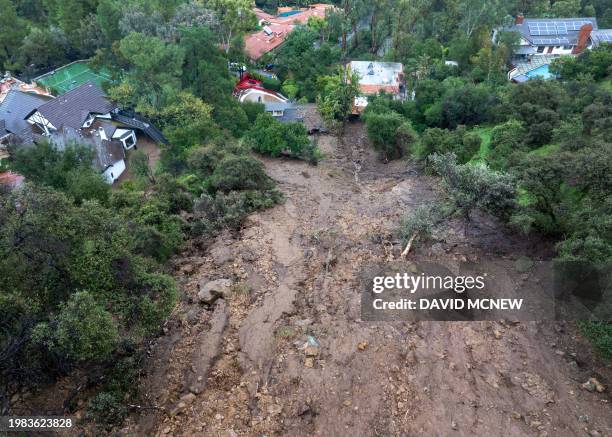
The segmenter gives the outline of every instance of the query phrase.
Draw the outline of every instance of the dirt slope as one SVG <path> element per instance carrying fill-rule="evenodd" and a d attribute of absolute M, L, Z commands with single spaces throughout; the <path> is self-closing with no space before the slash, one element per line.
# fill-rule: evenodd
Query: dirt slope
<path fill-rule="evenodd" d="M 203 254 L 194 248 L 177 261 L 177 276 L 186 294 L 165 334 L 151 350 L 151 367 L 142 389 L 147 394 L 143 404 L 161 408 L 130 419 L 123 431 L 129 435 L 216 436 L 347 436 L 477 435 L 488 436 L 537 436 L 612 435 L 612 417 L 608 391 L 600 393 L 583 390 L 580 385 L 593 375 L 607 386 L 611 368 L 598 362 L 570 324 L 481 322 L 361 323 L 357 277 L 362 267 L 369 262 L 397 257 L 401 249 L 391 236 L 403 213 L 438 196 L 435 181 L 404 162 L 379 163 L 364 139 L 362 125 L 350 125 L 343 144 L 328 136 L 319 137 L 319 145 L 327 157 L 317 168 L 297 161 L 265 160 L 267 169 L 287 198 L 284 204 L 252 216 L 239 235 L 223 235 Z M 546 247 L 501 234 L 496 224 L 482 218 L 474 226 L 474 236 L 465 240 L 458 222 L 441 231 L 444 242 L 411 254 L 412 260 L 436 259 L 450 266 L 466 259 L 483 263 L 483 268 L 495 269 L 508 287 L 521 282 L 520 274 L 511 267 L 519 255 L 546 256 Z M 198 284 L 221 278 L 232 279 L 234 287 L 209 307 L 198 303 Z"/>

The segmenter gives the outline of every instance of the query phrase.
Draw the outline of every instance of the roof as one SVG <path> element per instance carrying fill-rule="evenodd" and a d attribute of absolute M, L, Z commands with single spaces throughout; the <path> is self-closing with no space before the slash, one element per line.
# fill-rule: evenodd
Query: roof
<path fill-rule="evenodd" d="M 5 129 L 6 123 L 4 119 L 0 119 L 0 139 L 10 133 Z"/>
<path fill-rule="evenodd" d="M 381 91 L 393 94 L 400 93 L 400 85 L 402 81 L 403 67 L 402 63 L 363 61 L 351 61 L 350 66 L 351 72 L 356 72 L 359 76 L 359 80 L 360 90 L 365 94 L 376 94 Z"/>
<path fill-rule="evenodd" d="M 304 119 L 296 107 L 291 107 L 284 110 L 284 111 L 283 115 L 277 118 L 278 121 L 283 122 L 302 122 Z"/>
<path fill-rule="evenodd" d="M 293 108 L 294 106 L 292 103 L 288 102 L 264 102 L 265 110 L 268 111 L 284 111 Z"/>
<path fill-rule="evenodd" d="M 534 18 L 525 18 L 522 23 L 512 25 L 505 30 L 519 32 L 521 36 L 534 45 L 576 45 L 579 32 L 583 25 L 587 24 L 591 24 L 594 30 L 598 30 L 597 20 L 593 17 L 584 17 L 580 18 L 556 18 L 552 19 Z"/>
<path fill-rule="evenodd" d="M 275 16 L 269 14 L 258 8 L 254 8 L 253 11 L 260 22 L 264 21 L 268 24 L 261 30 L 245 36 L 245 51 L 251 59 L 256 60 L 266 53 L 271 51 L 282 44 L 290 32 L 294 29 L 296 24 L 301 25 L 307 24 L 310 17 L 325 18 L 328 9 L 333 8 L 330 4 L 317 3 L 312 5 L 308 8 L 302 8 L 298 10 L 292 11 L 291 15 L 281 16 L 283 15 Z"/>
<path fill-rule="evenodd" d="M 77 129 L 81 128 L 84 122 L 91 113 L 100 114 L 105 114 L 110 112 L 115 107 L 106 97 L 103 91 L 98 86 L 91 82 L 87 82 L 82 85 L 40 106 L 38 110 L 55 128 L 66 127 Z"/>
<path fill-rule="evenodd" d="M 81 130 L 65 127 L 53 133 L 50 138 L 54 146 L 59 150 L 64 150 L 69 146 L 75 144 L 81 144 L 87 146 L 93 153 L 93 166 L 101 172 L 107 169 L 108 167 L 125 158 L 125 153 L 122 144 L 117 140 L 105 140 L 100 136 L 99 129 L 92 126 L 91 128 Z"/>
<path fill-rule="evenodd" d="M 169 144 L 168 140 L 165 137 L 162 132 L 144 118 L 134 112 L 117 109 L 111 113 L 112 119 L 124 125 L 141 131 L 157 143 L 165 144 Z"/>
<path fill-rule="evenodd" d="M 11 89 L 6 95 L 0 106 L 0 119 L 4 121 L 4 130 L 14 134 L 24 143 L 32 143 L 33 139 L 32 135 L 31 126 L 25 119 L 33 110 L 50 101 L 48 97 L 43 96 Z"/>
<path fill-rule="evenodd" d="M 9 171 L 0 173 L 0 185 L 8 186 L 12 188 L 20 186 L 24 182 L 25 178 L 20 174 Z"/>
<path fill-rule="evenodd" d="M 245 50 L 247 54 L 251 59 L 256 60 L 265 54 L 271 51 L 282 44 L 285 40 L 287 36 L 294 26 L 290 24 L 271 24 L 268 26 L 272 32 L 270 36 L 263 30 L 250 34 L 245 37 Z"/>
<path fill-rule="evenodd" d="M 598 30 L 594 30 L 591 34 L 591 39 L 594 45 L 596 46 L 602 43 L 612 43 L 612 29 L 600 29 Z"/>

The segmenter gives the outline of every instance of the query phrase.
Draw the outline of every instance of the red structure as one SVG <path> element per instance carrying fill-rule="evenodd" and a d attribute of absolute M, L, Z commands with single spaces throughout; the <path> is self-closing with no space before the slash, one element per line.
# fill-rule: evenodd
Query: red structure
<path fill-rule="evenodd" d="M 577 42 L 572 51 L 572 54 L 578 54 L 582 52 L 587 47 L 591 33 L 593 29 L 593 25 L 589 23 L 582 25 L 578 35 Z"/>

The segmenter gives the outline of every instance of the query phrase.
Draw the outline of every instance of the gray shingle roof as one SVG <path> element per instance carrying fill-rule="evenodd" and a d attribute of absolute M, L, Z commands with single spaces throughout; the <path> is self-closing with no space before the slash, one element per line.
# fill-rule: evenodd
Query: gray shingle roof
<path fill-rule="evenodd" d="M 54 99 L 39 107 L 38 110 L 55 128 L 66 127 L 76 129 L 80 129 L 90 113 L 101 114 L 108 114 L 115 106 L 107 99 L 102 89 L 92 82 L 87 82 L 82 85 Z"/>
<path fill-rule="evenodd" d="M 577 40 L 580 29 L 584 24 L 591 24 L 594 30 L 598 30 L 597 20 L 593 17 L 580 17 L 576 18 L 554 18 L 550 19 L 538 18 L 525 18 L 522 24 L 514 24 L 505 30 L 519 32 L 521 36 L 534 45 L 575 45 Z"/>
<path fill-rule="evenodd" d="M 9 132 L 15 134 L 23 143 L 30 144 L 33 140 L 31 126 L 25 119 L 27 115 L 40 106 L 48 102 L 50 98 L 41 96 L 36 94 L 28 93 L 17 90 L 10 90 L 0 105 L 0 120 L 4 120 L 4 129 Z"/>

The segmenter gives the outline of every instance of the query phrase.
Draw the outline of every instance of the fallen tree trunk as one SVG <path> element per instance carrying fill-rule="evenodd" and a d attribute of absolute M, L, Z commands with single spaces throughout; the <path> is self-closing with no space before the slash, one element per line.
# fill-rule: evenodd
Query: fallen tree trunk
<path fill-rule="evenodd" d="M 401 254 L 400 257 L 406 257 L 409 252 L 411 248 L 413 242 L 416 237 L 417 237 L 418 233 L 419 232 L 414 232 L 410 238 L 404 250 Z"/>

